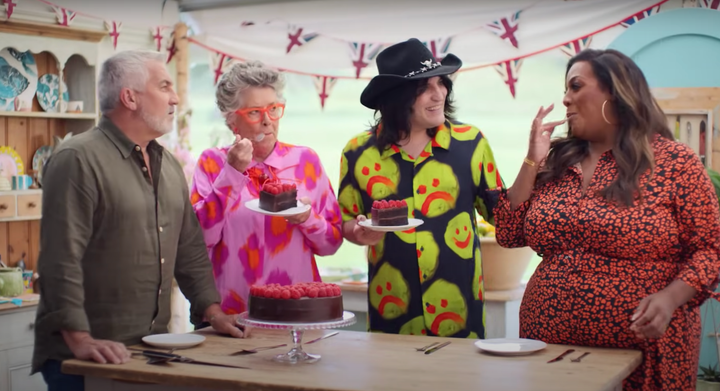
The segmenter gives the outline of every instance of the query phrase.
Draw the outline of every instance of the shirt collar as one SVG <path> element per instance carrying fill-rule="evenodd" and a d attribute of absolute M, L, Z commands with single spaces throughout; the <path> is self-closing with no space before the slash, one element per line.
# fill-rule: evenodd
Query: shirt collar
<path fill-rule="evenodd" d="M 133 142 L 113 123 L 111 119 L 103 115 L 99 121 L 98 127 L 110 140 L 118 149 L 123 158 L 128 158 L 134 149 L 141 148 Z M 164 149 L 156 140 L 152 140 L 148 145 L 148 150 L 155 152 L 160 152 Z"/>
<path fill-rule="evenodd" d="M 289 144 L 283 143 L 278 141 L 273 149 L 269 155 L 260 163 L 253 161 L 249 167 L 253 167 L 257 165 L 262 164 L 269 166 L 275 169 L 284 169 L 289 160 L 283 158 L 291 151 L 293 146 Z"/>
<path fill-rule="evenodd" d="M 431 141 L 431 148 L 441 148 L 449 151 L 450 141 L 451 136 L 450 132 L 453 126 L 450 122 L 446 120 L 443 124 L 438 127 L 436 134 Z M 401 153 L 401 149 L 395 145 L 391 145 L 391 147 L 384 150 L 381 154 L 381 158 L 385 159 L 397 153 Z M 381 125 L 379 125 L 376 133 L 379 133 L 381 130 Z"/>

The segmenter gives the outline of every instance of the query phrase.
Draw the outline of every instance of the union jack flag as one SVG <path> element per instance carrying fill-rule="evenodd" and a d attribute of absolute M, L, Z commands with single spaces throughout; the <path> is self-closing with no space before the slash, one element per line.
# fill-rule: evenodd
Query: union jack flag
<path fill-rule="evenodd" d="M 356 70 L 356 78 L 359 78 L 362 69 L 368 66 L 371 61 L 373 61 L 382 48 L 382 44 L 378 43 L 371 43 L 349 42 L 350 58 L 351 56 L 352 63 Z"/>
<path fill-rule="evenodd" d="M 58 23 L 63 26 L 70 26 L 74 19 L 76 15 L 77 15 L 75 11 L 70 10 L 57 6 L 52 5 L 55 12 Z"/>
<path fill-rule="evenodd" d="M 152 37 L 154 42 L 155 42 L 156 49 L 159 53 L 162 50 L 163 46 L 163 41 L 164 41 L 166 37 L 164 36 L 163 31 L 168 27 L 162 26 L 156 26 L 158 27 L 151 28 L 150 31 Z"/>
<path fill-rule="evenodd" d="M 660 9 L 660 5 L 658 5 L 646 10 L 638 13 L 632 16 L 621 23 L 621 25 L 627 28 L 644 19 L 658 13 Z"/>
<path fill-rule="evenodd" d="M 296 46 L 301 46 L 307 43 L 318 36 L 319 34 L 311 32 L 304 31 L 304 28 L 292 25 L 288 25 L 288 35 L 289 43 L 285 52 L 288 53 Z"/>
<path fill-rule="evenodd" d="M 568 43 L 560 47 L 561 51 L 570 57 L 572 57 L 579 53 L 583 50 L 588 48 L 592 40 L 592 35 L 587 37 L 578 39 L 574 41 Z"/>
<path fill-rule="evenodd" d="M 104 24 L 109 33 L 109 36 L 112 38 L 113 48 L 116 49 L 118 40 L 122 26 L 122 22 L 110 21 L 105 21 Z"/>
<path fill-rule="evenodd" d="M 324 109 L 325 101 L 329 96 L 333 87 L 337 83 L 337 78 L 326 76 L 313 76 L 314 82 L 318 94 L 320 98 L 321 108 Z"/>
<path fill-rule="evenodd" d="M 514 47 L 518 48 L 518 42 L 515 33 L 517 32 L 519 23 L 519 18 L 521 11 L 517 11 L 509 16 L 498 19 L 491 23 L 487 23 L 484 27 L 491 32 L 502 39 L 510 42 Z"/>
<path fill-rule="evenodd" d="M 17 5 L 17 3 L 16 3 L 11 0 L 4 0 L 4 7 L 6 11 L 6 12 L 7 19 L 10 19 L 13 13 L 14 9 Z"/>
<path fill-rule="evenodd" d="M 220 77 L 235 63 L 235 59 L 222 53 L 216 52 L 211 52 L 211 62 L 213 67 L 214 77 L 214 86 L 218 83 Z"/>
<path fill-rule="evenodd" d="M 699 6 L 702 8 L 706 8 L 716 10 L 720 10 L 720 0 L 699 0 Z"/>
<path fill-rule="evenodd" d="M 449 48 L 453 37 L 446 37 L 442 38 L 434 39 L 423 42 L 426 47 L 432 52 L 433 56 L 437 61 L 441 61 L 448 54 Z"/>
<path fill-rule="evenodd" d="M 175 39 L 175 35 L 174 31 L 172 31 L 170 36 L 169 41 L 167 48 L 167 54 L 168 54 L 166 63 L 170 63 L 177 51 L 177 49 Z"/>
<path fill-rule="evenodd" d="M 519 71 L 523 61 L 522 59 L 517 59 L 503 62 L 495 65 L 495 70 L 500 74 L 504 81 L 508 86 L 513 97 L 513 99 L 516 95 L 516 85 L 518 81 L 518 77 Z"/>

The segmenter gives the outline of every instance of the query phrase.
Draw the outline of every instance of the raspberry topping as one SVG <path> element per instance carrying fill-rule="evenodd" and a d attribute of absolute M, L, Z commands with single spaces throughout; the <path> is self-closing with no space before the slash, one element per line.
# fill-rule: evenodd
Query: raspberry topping
<path fill-rule="evenodd" d="M 313 298 L 332 297 L 341 296 L 342 292 L 340 287 L 334 284 L 319 282 L 312 282 L 308 283 L 300 283 L 282 286 L 278 284 L 270 284 L 262 286 L 250 286 L 250 296 L 269 298 L 288 300 L 293 299 L 297 300 L 304 297 Z"/>
<path fill-rule="evenodd" d="M 379 201 L 377 200 L 373 202 L 372 207 L 375 209 L 383 209 L 398 208 L 407 207 L 407 202 L 404 200 L 383 200 Z"/>

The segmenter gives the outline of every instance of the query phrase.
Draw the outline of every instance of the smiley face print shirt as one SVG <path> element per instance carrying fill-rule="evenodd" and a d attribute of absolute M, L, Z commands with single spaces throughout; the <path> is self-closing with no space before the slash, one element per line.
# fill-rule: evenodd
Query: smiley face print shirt
<path fill-rule="evenodd" d="M 445 122 L 419 156 L 411 156 L 396 146 L 380 152 L 376 146 L 376 134 L 367 131 L 350 140 L 344 149 L 341 161 L 341 176 L 338 199 L 344 221 L 354 220 L 360 213 L 370 218 L 372 203 L 376 200 L 406 200 L 410 217 L 423 220 L 423 224 L 414 229 L 387 233 L 380 243 L 368 249 L 369 273 L 369 330 L 375 332 L 469 338 L 484 338 L 483 282 L 479 242 L 476 232 L 476 211 L 492 223 L 492 211 L 503 184 L 487 140 L 477 128 L 466 124 Z"/>

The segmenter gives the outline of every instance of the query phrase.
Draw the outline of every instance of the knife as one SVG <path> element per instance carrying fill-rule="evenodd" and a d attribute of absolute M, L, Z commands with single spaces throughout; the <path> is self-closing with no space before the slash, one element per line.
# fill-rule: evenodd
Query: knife
<path fill-rule="evenodd" d="M 559 361 L 563 359 L 564 357 L 565 356 L 575 351 L 574 349 L 569 349 L 557 357 L 547 362 L 550 363 L 551 363 Z"/>
<path fill-rule="evenodd" d="M 447 342 L 446 342 L 431 348 L 425 351 L 424 354 L 430 354 L 450 344 L 451 342 L 449 341 Z"/>
<path fill-rule="evenodd" d="M 216 366 L 234 368 L 247 369 L 251 369 L 243 366 L 229 364 L 225 364 L 201 361 L 171 353 L 165 353 L 154 351 L 146 350 L 141 353 L 145 356 L 149 358 L 148 364 L 160 364 L 169 362 L 173 361 L 176 362 L 194 364 Z"/>
<path fill-rule="evenodd" d="M 340 333 L 337 331 L 331 333 L 318 338 L 312 340 L 304 343 L 305 344 L 311 344 L 327 338 L 329 338 L 338 334 Z"/>

